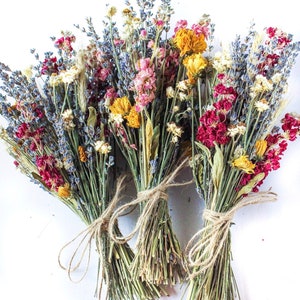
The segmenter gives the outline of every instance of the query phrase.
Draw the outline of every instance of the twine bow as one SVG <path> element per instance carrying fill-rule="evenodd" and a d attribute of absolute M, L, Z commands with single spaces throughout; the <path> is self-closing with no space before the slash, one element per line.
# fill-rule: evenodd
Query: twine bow
<path fill-rule="evenodd" d="M 190 268 L 194 268 L 190 275 L 190 279 L 192 279 L 196 276 L 202 273 L 214 264 L 228 236 L 232 220 L 237 210 L 245 206 L 266 202 L 275 201 L 278 195 L 270 191 L 265 192 L 251 193 L 239 202 L 227 212 L 218 212 L 207 209 L 204 210 L 203 215 L 203 219 L 208 223 L 191 238 L 186 247 L 186 251 Z"/>
<path fill-rule="evenodd" d="M 110 219 L 108 230 L 110 236 L 113 241 L 117 243 L 122 244 L 127 242 L 132 239 L 135 234 L 139 231 L 139 236 L 142 236 L 148 225 L 148 219 L 153 217 L 153 212 L 155 208 L 160 200 L 168 200 L 167 188 L 175 186 L 181 186 L 189 184 L 193 182 L 192 180 L 187 182 L 179 183 L 174 183 L 174 180 L 183 167 L 187 165 L 188 159 L 184 159 L 169 176 L 164 179 L 160 184 L 153 188 L 138 192 L 137 197 L 133 200 L 121 206 L 115 210 Z M 129 208 L 134 207 L 143 202 L 145 202 L 145 205 L 139 217 L 133 230 L 126 236 L 118 236 L 114 233 L 113 228 L 114 224 L 117 222 L 118 218 L 122 216 Z"/>
<path fill-rule="evenodd" d="M 99 255 L 99 265 L 102 266 L 104 265 L 104 255 L 102 251 L 101 238 L 102 234 L 107 231 L 109 220 L 117 204 L 120 200 L 120 195 L 124 187 L 123 184 L 125 177 L 124 175 L 117 181 L 115 194 L 108 206 L 104 211 L 101 216 L 91 223 L 87 228 L 82 231 L 70 241 L 62 247 L 59 253 L 58 258 L 58 262 L 61 268 L 67 271 L 69 279 L 73 282 L 77 283 L 83 280 L 86 275 L 88 271 L 89 266 L 91 257 L 91 252 L 92 242 L 94 238 L 96 243 L 96 244 Z M 77 245 L 66 267 L 62 265 L 61 258 L 62 252 L 73 244 Z M 78 280 L 73 280 L 72 273 L 80 267 L 86 255 L 87 255 L 87 262 L 85 266 L 84 271 L 82 275 Z M 101 295 L 102 285 L 102 280 L 101 282 L 98 294 Z M 103 277 L 105 271 L 103 268 L 101 276 Z M 79 257 L 78 261 L 76 264 L 75 259 Z"/>

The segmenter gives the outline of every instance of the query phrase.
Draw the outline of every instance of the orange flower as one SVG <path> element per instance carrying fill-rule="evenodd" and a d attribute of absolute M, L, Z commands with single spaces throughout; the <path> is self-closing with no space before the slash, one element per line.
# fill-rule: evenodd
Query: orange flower
<path fill-rule="evenodd" d="M 130 111 L 128 115 L 124 117 L 127 121 L 127 125 L 130 127 L 135 128 L 139 128 L 140 126 L 140 116 L 138 112 L 136 111 L 135 106 L 133 106 Z"/>
<path fill-rule="evenodd" d="M 83 146 L 78 146 L 78 150 L 79 158 L 81 162 L 86 162 L 87 160 L 87 156 L 86 154 Z"/>
<path fill-rule="evenodd" d="M 7 112 L 11 113 L 15 110 L 17 109 L 17 105 L 15 104 L 13 105 L 12 105 L 6 109 L 9 111 Z"/>
<path fill-rule="evenodd" d="M 180 56 L 183 56 L 188 53 L 202 53 L 206 50 L 207 46 L 205 39 L 205 37 L 203 34 L 197 35 L 196 34 L 192 29 L 182 28 L 176 32 L 174 39 L 174 42 L 179 49 L 180 51 Z"/>

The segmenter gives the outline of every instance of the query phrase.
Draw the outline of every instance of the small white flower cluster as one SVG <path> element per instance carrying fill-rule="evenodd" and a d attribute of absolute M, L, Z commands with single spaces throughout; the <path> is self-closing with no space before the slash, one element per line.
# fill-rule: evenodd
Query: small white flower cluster
<path fill-rule="evenodd" d="M 270 108 L 268 103 L 266 99 L 262 99 L 260 100 L 255 102 L 254 105 L 258 112 L 262 112 L 268 110 Z"/>
<path fill-rule="evenodd" d="M 122 123 L 124 120 L 122 114 L 116 114 L 110 113 L 109 118 L 109 122 L 110 122 L 114 123 L 118 125 L 122 124 Z"/>
<path fill-rule="evenodd" d="M 246 127 L 244 123 L 238 123 L 238 124 L 231 126 L 227 129 L 227 132 L 228 136 L 233 137 L 237 135 L 244 135 L 246 130 Z"/>
<path fill-rule="evenodd" d="M 69 109 L 65 110 L 62 114 L 62 119 L 64 124 L 64 128 L 67 130 L 71 130 L 75 128 L 75 125 L 73 121 L 74 118 L 73 113 L 71 109 Z"/>
<path fill-rule="evenodd" d="M 172 99 L 176 97 L 181 101 L 185 101 L 188 100 L 188 95 L 189 87 L 186 80 L 182 80 L 184 81 L 180 81 L 177 83 L 176 90 L 171 86 L 167 87 L 166 90 L 166 95 L 168 99 Z"/>
<path fill-rule="evenodd" d="M 102 141 L 99 141 L 95 142 L 95 143 L 94 147 L 96 151 L 102 154 L 108 154 L 111 150 L 111 145 L 110 147 L 109 143 Z"/>
<path fill-rule="evenodd" d="M 251 88 L 251 92 L 250 94 L 252 98 L 254 98 L 260 94 L 264 93 L 265 92 L 271 91 L 273 87 L 273 83 L 265 77 L 262 75 L 257 75 L 255 78 L 255 80 L 253 85 Z"/>
<path fill-rule="evenodd" d="M 231 68 L 232 64 L 232 59 L 230 53 L 229 48 L 225 46 L 224 45 L 221 53 L 221 51 L 217 52 L 216 53 L 213 60 L 213 66 L 216 70 L 219 73 L 223 73 L 230 68 Z"/>
<path fill-rule="evenodd" d="M 81 69 L 76 66 L 72 66 L 70 69 L 61 71 L 59 74 L 55 74 L 53 73 L 50 78 L 50 86 L 54 87 L 62 83 L 67 84 L 69 84 L 73 82 L 77 79 Z"/>
<path fill-rule="evenodd" d="M 167 132 L 168 132 L 172 133 L 173 137 L 172 138 L 172 143 L 177 143 L 179 138 L 179 136 L 180 138 L 183 132 L 182 128 L 178 126 L 173 122 L 170 123 L 167 123 Z"/>

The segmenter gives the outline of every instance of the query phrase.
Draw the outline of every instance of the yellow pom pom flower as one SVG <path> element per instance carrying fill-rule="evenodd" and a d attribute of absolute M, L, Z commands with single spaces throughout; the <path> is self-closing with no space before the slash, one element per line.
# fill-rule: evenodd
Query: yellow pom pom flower
<path fill-rule="evenodd" d="M 184 56 L 185 54 L 198 53 L 202 53 L 206 50 L 207 46 L 207 44 L 205 40 L 205 36 L 203 34 L 197 35 L 192 29 L 182 28 L 176 32 L 174 39 L 174 42 L 180 51 L 180 56 Z"/>

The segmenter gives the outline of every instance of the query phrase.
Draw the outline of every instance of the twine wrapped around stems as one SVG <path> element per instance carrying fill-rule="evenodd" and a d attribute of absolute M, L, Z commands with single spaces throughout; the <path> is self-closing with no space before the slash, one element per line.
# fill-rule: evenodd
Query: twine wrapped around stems
<path fill-rule="evenodd" d="M 69 279 L 73 282 L 77 283 L 82 281 L 86 275 L 88 271 L 91 255 L 92 240 L 95 239 L 96 245 L 99 255 L 99 265 L 102 266 L 104 265 L 104 255 L 102 250 L 101 239 L 103 233 L 107 231 L 109 220 L 117 204 L 121 198 L 121 194 L 124 188 L 124 184 L 125 176 L 121 176 L 118 180 L 116 186 L 116 190 L 114 196 L 110 202 L 108 206 L 101 215 L 101 216 L 92 222 L 87 228 L 82 231 L 70 241 L 62 247 L 59 253 L 58 258 L 58 262 L 61 268 L 67 271 Z M 62 252 L 67 248 L 73 244 L 77 245 L 66 267 L 62 265 L 61 258 Z M 77 280 L 73 280 L 72 273 L 78 269 L 81 265 L 86 255 L 87 255 L 87 261 L 82 276 Z M 102 288 L 102 280 L 101 282 L 98 293 L 100 296 Z M 76 264 L 75 260 L 78 256 L 80 258 Z M 102 274 L 102 278 L 105 271 L 103 267 Z M 109 285 L 109 282 L 106 283 Z"/>
<path fill-rule="evenodd" d="M 153 212 L 157 204 L 161 200 L 168 200 L 167 188 L 171 187 L 175 187 L 187 185 L 193 182 L 193 179 L 187 182 L 179 183 L 174 183 L 175 178 L 179 173 L 187 164 L 189 159 L 186 158 L 176 167 L 174 171 L 159 184 L 153 188 L 138 192 L 137 197 L 133 200 L 121 206 L 115 210 L 110 219 L 108 227 L 108 231 L 111 238 L 114 242 L 122 244 L 127 242 L 131 240 L 138 231 L 139 233 L 139 237 L 143 238 L 143 234 L 148 226 L 147 220 L 153 217 Z M 135 207 L 144 202 L 145 204 L 142 211 L 139 217 L 133 230 L 126 236 L 117 236 L 114 232 L 113 228 L 119 217 L 120 217 L 130 208 Z"/>
<path fill-rule="evenodd" d="M 264 192 L 250 193 L 228 211 L 226 212 L 216 212 L 206 208 L 203 213 L 203 220 L 208 223 L 191 238 L 186 247 L 186 251 L 189 265 L 189 269 L 193 269 L 188 276 L 191 280 L 211 267 L 215 262 L 225 242 L 228 235 L 233 217 L 237 210 L 248 205 L 256 204 L 273 201 L 277 200 L 277 195 L 270 191 Z"/>

